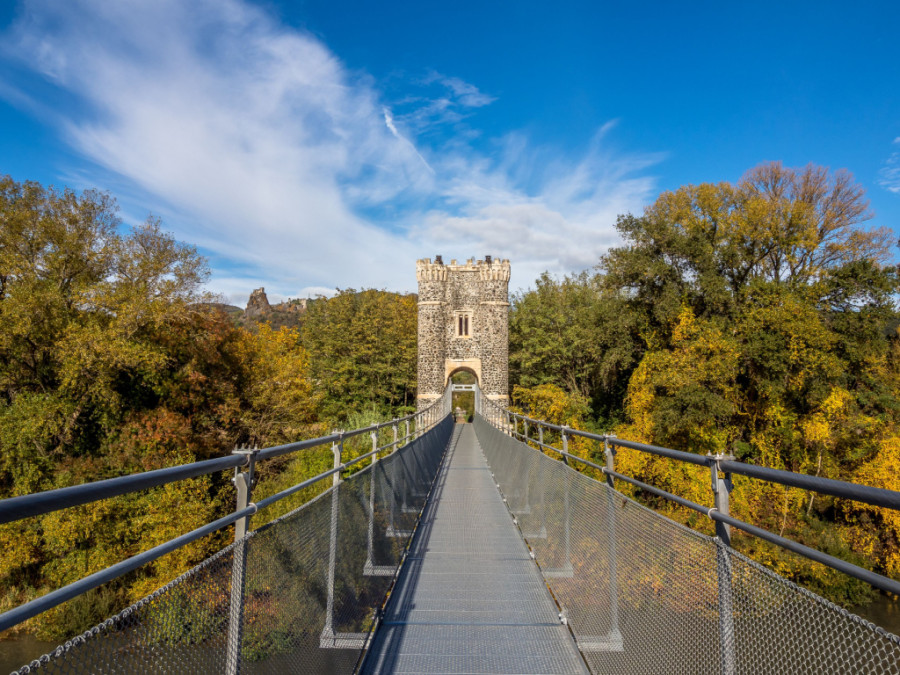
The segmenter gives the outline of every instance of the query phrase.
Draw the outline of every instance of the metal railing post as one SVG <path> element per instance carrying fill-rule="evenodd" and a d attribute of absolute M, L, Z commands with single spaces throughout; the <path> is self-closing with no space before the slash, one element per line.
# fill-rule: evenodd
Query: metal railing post
<path fill-rule="evenodd" d="M 408 418 L 405 422 L 404 445 L 408 445 L 410 442 L 410 422 Z"/>
<path fill-rule="evenodd" d="M 235 522 L 235 530 L 229 612 L 229 623 L 226 650 L 226 674 L 237 675 L 241 668 L 241 648 L 243 629 L 244 599 L 246 580 L 247 543 L 245 536 L 249 529 L 250 515 Z M 255 465 L 258 449 L 235 449 L 233 454 L 241 454 L 247 457 L 248 462 L 246 471 L 235 468 L 234 482 L 236 490 L 236 510 L 239 511 L 246 508 L 251 504 Z"/>
<path fill-rule="evenodd" d="M 418 465 L 416 455 L 415 453 L 410 453 L 409 456 L 411 466 L 411 470 L 407 471 L 407 476 L 408 484 L 404 492 L 404 513 L 409 509 L 409 504 L 405 496 L 407 492 L 411 493 L 415 486 L 418 476 Z M 422 423 L 422 416 L 420 415 L 416 420 L 416 439 L 421 438 L 423 434 L 420 427 Z"/>
<path fill-rule="evenodd" d="M 329 556 L 327 579 L 326 623 L 322 633 L 322 638 L 334 639 L 335 634 L 333 621 L 337 542 L 339 506 L 339 492 L 341 480 L 340 471 L 336 471 L 333 475 L 333 483 L 331 507 L 331 519 Z M 333 468 L 338 469 L 342 465 L 343 433 L 341 431 L 338 442 L 332 444 L 333 460 Z"/>
<path fill-rule="evenodd" d="M 546 488 L 546 480 L 541 480 L 540 484 L 539 507 L 541 515 L 541 533 L 545 539 L 547 535 L 546 520 L 546 510 L 545 502 Z M 544 455 L 544 449 L 543 445 L 544 441 L 544 428 L 543 423 L 539 422 L 538 427 L 539 441 L 540 445 L 538 449 Z"/>
<path fill-rule="evenodd" d="M 528 434 L 528 423 L 527 419 L 523 419 L 524 442 L 527 446 L 529 441 Z"/>
<path fill-rule="evenodd" d="M 333 468 L 336 469 L 341 466 L 342 462 L 343 442 L 343 433 L 341 431 L 338 442 L 332 444 L 333 460 Z M 340 472 L 336 472 L 332 477 L 334 487 L 338 487 L 341 482 Z"/>
<path fill-rule="evenodd" d="M 410 472 L 406 465 L 406 461 L 401 457 L 397 458 L 404 462 L 403 467 L 403 485 L 401 491 L 400 489 L 402 499 L 401 508 L 401 514 L 407 513 L 408 509 L 408 504 L 407 495 L 411 489 L 410 476 Z M 407 436 L 409 438 L 409 423 L 407 420 Z M 411 454 L 409 451 L 404 453 L 408 458 Z M 407 437 L 407 445 L 411 442 Z M 397 489 L 397 483 L 395 479 L 395 489 Z"/>
<path fill-rule="evenodd" d="M 571 536 L 570 532 L 571 526 L 570 501 L 570 492 L 571 472 L 565 472 L 564 512 L 565 516 L 564 541 L 565 547 L 565 563 L 563 567 L 564 574 L 568 572 L 571 568 Z M 562 439 L 563 451 L 568 453 L 568 441 L 567 426 L 562 426 Z M 564 455 L 562 459 L 565 464 L 569 466 L 568 457 Z"/>
<path fill-rule="evenodd" d="M 618 602 L 616 514 L 614 494 L 614 478 L 610 473 L 606 473 L 607 491 L 607 515 L 609 570 L 611 620 L 609 637 L 611 642 L 616 642 L 621 645 L 622 637 L 619 627 Z M 612 434 L 605 434 L 603 439 L 606 462 L 606 468 L 611 472 L 615 471 L 615 446 L 609 443 L 609 439 L 616 437 Z"/>
<path fill-rule="evenodd" d="M 716 535 L 719 542 L 717 548 L 718 608 L 719 614 L 721 672 L 725 675 L 734 675 L 736 667 L 733 610 L 732 571 L 731 558 L 728 550 L 731 545 L 731 527 L 724 523 L 715 520 Z M 714 456 L 710 465 L 711 475 L 711 486 L 714 494 L 715 510 L 725 515 L 730 515 L 729 494 L 733 487 L 730 473 L 725 472 L 723 477 L 719 477 L 721 461 L 732 461 L 735 457 L 719 454 Z"/>
<path fill-rule="evenodd" d="M 397 483 L 397 465 L 400 460 L 399 455 L 391 459 L 391 478 L 390 489 L 388 493 L 390 496 L 389 523 L 388 532 L 392 534 L 395 530 L 395 507 Z M 398 445 L 399 427 L 397 420 L 395 419 L 392 424 L 392 432 L 393 448 L 392 453 L 398 453 L 399 449 Z"/>
<path fill-rule="evenodd" d="M 378 460 L 378 426 L 371 432 L 372 450 L 373 454 L 371 460 L 369 469 L 370 475 L 369 518 L 367 534 L 367 558 L 364 567 L 365 573 L 371 573 L 374 569 L 373 551 L 374 545 L 374 521 L 375 501 L 376 483 L 375 479 L 376 469 L 376 464 Z"/>

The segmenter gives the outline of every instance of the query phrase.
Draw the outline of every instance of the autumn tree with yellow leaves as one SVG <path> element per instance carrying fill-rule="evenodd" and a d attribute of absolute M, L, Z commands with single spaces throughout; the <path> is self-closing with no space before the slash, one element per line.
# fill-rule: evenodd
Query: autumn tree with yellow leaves
<path fill-rule="evenodd" d="M 513 375 L 525 385 L 555 383 L 571 394 L 589 397 L 595 419 L 619 436 L 695 452 L 732 454 L 744 462 L 897 489 L 900 436 L 900 389 L 896 294 L 900 287 L 896 268 L 890 264 L 893 239 L 889 230 L 865 226 L 872 216 L 862 188 L 848 174 L 810 165 L 797 170 L 772 162 L 752 169 L 737 183 L 701 184 L 663 193 L 641 216 L 622 215 L 616 224 L 624 243 L 603 255 L 595 274 L 556 280 L 543 276 L 536 289 L 517 297 L 510 317 Z M 731 509 L 739 517 L 838 556 L 897 577 L 900 566 L 900 525 L 894 512 L 755 481 L 737 479 Z M 822 567 L 737 534 L 735 544 L 781 572 L 846 605 L 864 601 L 869 590 L 863 585 L 841 579 Z M 702 503 L 709 503 L 708 472 L 623 448 L 616 465 L 627 474 Z M 602 356 L 582 367 L 583 351 L 559 345 L 558 335 L 570 334 Z M 650 500 L 666 512 L 697 527 L 710 528 L 704 520 L 662 501 Z M 536 333 L 553 327 L 544 344 L 537 348 Z"/>
<path fill-rule="evenodd" d="M 125 234 L 113 200 L 103 193 L 60 191 L 0 177 L 0 499 L 220 456 L 240 445 L 265 445 L 296 439 L 317 419 L 318 399 L 309 376 L 309 359 L 296 331 L 264 327 L 252 334 L 236 327 L 231 319 L 208 303 L 200 288 L 207 275 L 204 261 L 192 247 L 178 243 L 153 219 Z M 7 608 L 71 582 L 206 523 L 232 510 L 235 495 L 225 474 L 199 478 L 0 526 L 0 608 Z M 168 582 L 224 544 L 223 534 L 195 542 L 100 590 L 87 594 L 33 620 L 28 626 L 47 636 L 71 635 L 86 628 Z"/>

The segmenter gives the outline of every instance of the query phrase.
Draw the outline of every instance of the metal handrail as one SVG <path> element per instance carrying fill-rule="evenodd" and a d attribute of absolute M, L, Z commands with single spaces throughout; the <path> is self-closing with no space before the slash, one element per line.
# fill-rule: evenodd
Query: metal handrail
<path fill-rule="evenodd" d="M 248 465 L 250 459 L 245 455 L 228 455 L 228 456 L 97 481 L 0 500 L 0 524 L 17 521 L 22 519 L 93 502 L 216 472 Z M 325 436 L 259 450 L 256 456 L 257 461 L 268 459 L 303 450 L 330 444 L 401 423 L 414 420 L 442 403 L 439 399 L 429 407 L 411 415 L 353 430 L 337 432 Z M 347 467 L 364 458 L 359 457 L 347 463 Z"/>
<path fill-rule="evenodd" d="M 224 517 L 97 572 L 17 607 L 0 615 L 0 633 L 75 597 L 100 586 L 205 536 L 256 513 L 258 507 L 254 505 Z"/>
<path fill-rule="evenodd" d="M 22 519 L 130 493 L 228 469 L 247 465 L 248 457 L 240 455 L 230 455 L 224 457 L 93 482 L 0 500 L 0 524 L 17 521 Z"/>
<path fill-rule="evenodd" d="M 337 432 L 326 436 L 244 453 L 198 462 L 0 500 L 0 523 L 12 522 L 62 509 L 85 504 L 232 468 L 251 467 L 259 461 L 319 446 L 341 444 L 347 439 L 367 433 L 377 435 L 377 430 L 414 422 L 414 431 L 372 450 L 256 503 L 249 502 L 225 516 L 17 607 L 0 614 L 0 633 L 64 602 L 134 570 L 198 539 L 233 524 L 238 527 L 261 509 L 390 448 L 397 448 L 406 440 L 420 436 L 435 426 L 450 413 L 446 394 L 427 408 L 407 416 L 353 430 Z"/>
<path fill-rule="evenodd" d="M 731 516 L 728 512 L 727 498 L 722 505 L 716 492 L 716 506 L 710 508 L 620 473 L 611 468 L 611 456 L 607 455 L 608 467 L 600 465 L 543 442 L 542 438 L 528 438 L 527 433 L 519 433 L 517 425 L 505 427 L 496 421 L 497 417 L 533 424 L 540 428 L 556 431 L 562 435 L 564 447 L 568 436 L 577 436 L 602 442 L 607 446 L 625 447 L 697 465 L 709 467 L 713 473 L 713 484 L 730 482 L 730 474 L 735 473 L 766 481 L 809 490 L 879 506 L 900 510 L 900 492 L 741 463 L 721 456 L 701 455 L 622 439 L 610 434 L 596 434 L 549 423 L 508 410 L 487 399 L 492 412 L 481 416 L 497 428 L 526 443 L 531 443 L 599 471 L 610 479 L 618 479 L 677 504 L 706 515 L 717 524 L 717 533 L 726 545 L 730 546 L 730 536 L 720 527 L 732 526 L 750 534 L 866 582 L 883 591 L 900 594 L 900 582 L 786 538 Z M 725 481 L 718 480 L 719 471 L 725 474 Z"/>
<path fill-rule="evenodd" d="M 853 500 L 877 506 L 900 510 L 900 492 L 833 479 L 825 478 L 749 464 L 712 455 L 703 455 L 622 439 L 610 434 L 597 434 L 549 423 L 501 408 L 502 412 L 520 420 L 542 426 L 547 429 L 565 433 L 569 436 L 577 436 L 616 446 L 628 448 L 701 466 L 710 467 L 716 464 L 722 472 L 733 473 L 757 479 Z M 536 440 L 529 437 L 529 443 Z M 492 401 L 488 402 L 492 405 L 497 405 Z M 516 432 L 518 438 L 523 435 Z"/>

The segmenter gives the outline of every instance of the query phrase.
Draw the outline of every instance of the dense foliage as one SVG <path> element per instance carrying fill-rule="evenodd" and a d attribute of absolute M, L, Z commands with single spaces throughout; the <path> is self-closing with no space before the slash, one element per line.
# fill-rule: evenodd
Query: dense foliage
<path fill-rule="evenodd" d="M 516 297 L 511 317 L 511 360 L 513 379 L 526 386 L 552 385 L 575 399 L 587 398 L 599 425 L 624 437 L 702 453 L 727 453 L 747 462 L 900 490 L 900 346 L 896 332 L 898 271 L 890 264 L 890 232 L 862 227 L 870 216 L 862 189 L 844 172 L 832 174 L 814 165 L 794 171 L 774 162 L 752 169 L 739 183 L 703 184 L 664 193 L 641 216 L 621 215 L 617 225 L 624 244 L 608 251 L 594 272 L 558 280 L 543 275 L 535 289 Z M 731 509 L 742 518 L 849 560 L 900 578 L 900 522 L 896 513 L 785 488 L 737 480 Z M 847 605 L 864 600 L 866 589 L 807 561 L 738 536 L 738 545 L 782 572 Z M 704 504 L 711 502 L 706 472 L 623 449 L 618 460 L 621 471 Z M 701 528 L 705 520 L 660 503 L 660 507 Z"/>
<path fill-rule="evenodd" d="M 513 404 L 549 421 L 694 451 L 731 453 L 745 461 L 900 490 L 900 341 L 897 334 L 897 273 L 890 260 L 888 232 L 862 226 L 870 215 L 862 191 L 846 174 L 768 164 L 752 170 L 740 183 L 692 186 L 665 193 L 641 216 L 623 215 L 617 225 L 624 243 L 605 254 L 596 271 L 556 280 L 544 274 L 533 289 L 515 297 L 509 321 Z M 0 177 L 0 498 L 224 455 L 238 445 L 270 445 L 404 414 L 415 406 L 416 298 L 372 289 L 311 301 L 298 326 L 240 325 L 201 293 L 207 267 L 195 250 L 173 240 L 154 219 L 126 233 L 113 201 L 104 193 L 59 191 Z M 224 473 L 0 526 L 0 609 L 13 606 L 176 536 L 231 510 L 235 495 Z M 737 481 L 731 507 L 737 516 L 895 577 L 900 576 L 900 517 L 894 512 L 748 481 Z M 226 534 L 196 542 L 105 588 L 54 610 L 28 625 L 46 635 L 72 635 L 162 585 L 223 545 Z M 782 572 L 847 605 L 865 599 L 866 589 L 824 569 L 739 536 L 735 544 Z M 698 502 L 710 503 L 707 473 L 624 450 L 617 457 L 618 469 Z M 270 495 L 330 466 L 328 448 L 262 464 L 257 497 Z M 709 528 L 707 520 L 657 502 L 658 507 L 698 528 Z M 586 457 L 598 450 L 591 443 L 574 441 L 569 449 Z M 256 523 L 279 515 L 297 501 L 256 516 Z"/>
<path fill-rule="evenodd" d="M 376 290 L 343 290 L 333 298 L 311 301 L 301 323 L 303 345 L 310 354 L 312 376 L 325 395 L 322 405 L 323 414 L 336 422 L 344 422 L 351 411 L 370 410 L 386 418 L 394 414 L 407 414 L 415 409 L 416 375 L 416 344 L 417 300 L 415 295 L 404 295 Z"/>
<path fill-rule="evenodd" d="M 345 421 L 353 407 L 376 406 L 381 414 L 414 399 L 415 302 L 408 297 L 372 291 L 343 293 L 334 300 L 319 301 L 309 315 L 314 356 L 303 347 L 299 330 L 262 324 L 247 331 L 200 292 L 208 271 L 196 250 L 172 240 L 154 219 L 126 234 L 111 197 L 97 192 L 59 191 L 0 177 L 0 499 L 224 455 L 239 445 L 271 445 L 325 433 L 340 410 Z M 235 502 L 229 475 L 222 473 L 0 526 L 0 610 L 71 582 L 228 513 Z M 46 636 L 72 635 L 166 583 L 223 545 L 225 533 L 194 543 L 101 590 L 67 603 L 26 625 Z M 264 496 L 321 471 L 332 462 L 328 449 L 261 464 L 258 496 Z M 274 508 L 256 518 L 259 522 L 281 512 Z M 352 337 L 354 350 L 340 350 Z"/>

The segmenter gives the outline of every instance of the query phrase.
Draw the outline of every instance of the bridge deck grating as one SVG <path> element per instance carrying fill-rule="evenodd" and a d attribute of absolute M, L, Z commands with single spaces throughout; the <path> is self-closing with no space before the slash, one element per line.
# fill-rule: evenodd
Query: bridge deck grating
<path fill-rule="evenodd" d="M 559 623 L 556 606 L 495 485 L 471 425 L 458 425 L 449 454 L 438 476 L 433 496 L 424 512 L 420 525 L 367 659 L 365 672 L 374 674 L 401 673 L 518 673 L 522 674 L 583 673 L 587 671 L 567 628 Z"/>

